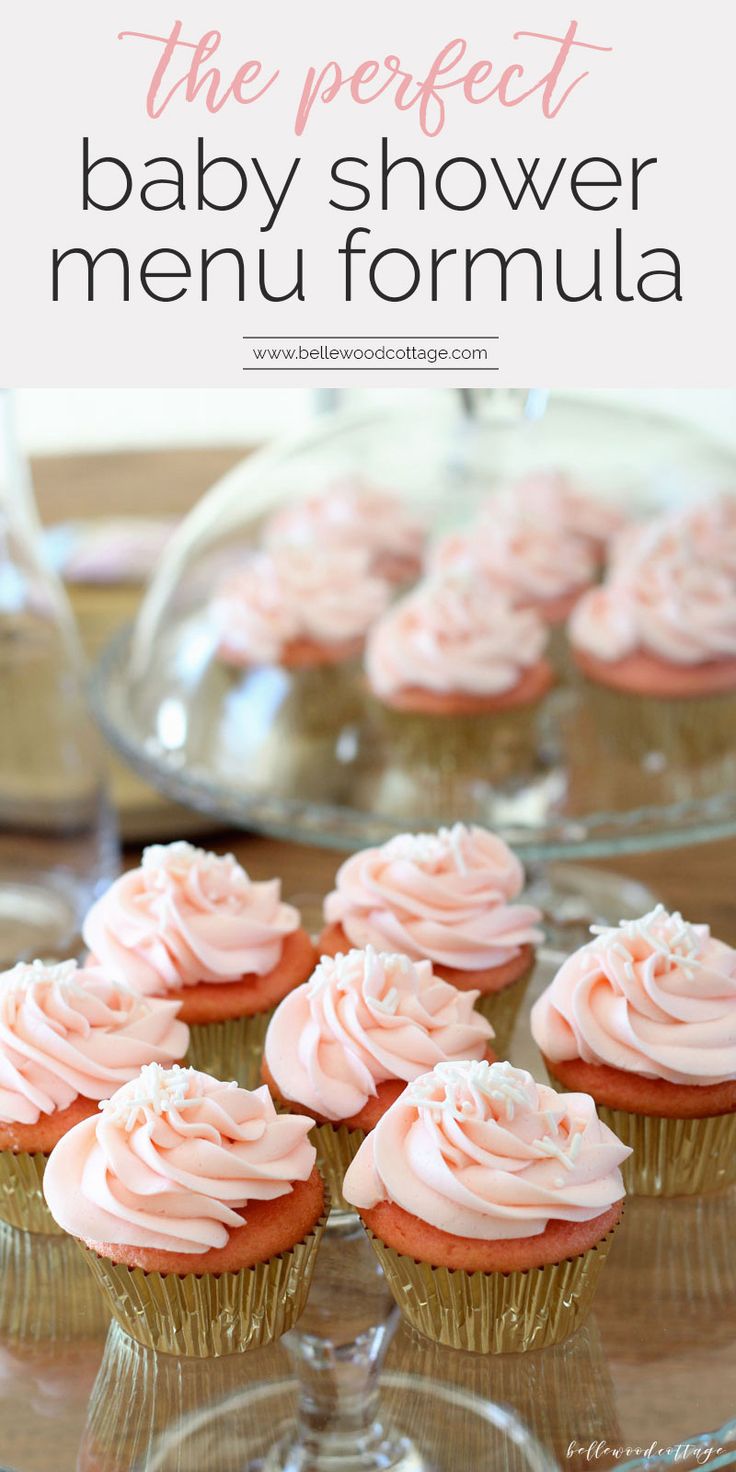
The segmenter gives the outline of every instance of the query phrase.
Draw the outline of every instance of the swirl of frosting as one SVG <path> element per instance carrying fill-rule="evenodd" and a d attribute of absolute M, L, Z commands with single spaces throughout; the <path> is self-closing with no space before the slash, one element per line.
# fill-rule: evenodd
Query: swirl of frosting
<path fill-rule="evenodd" d="M 519 860 L 499 837 L 479 827 L 457 824 L 450 829 L 442 828 L 435 834 L 400 834 L 380 847 L 361 850 L 343 863 L 336 876 L 336 888 L 325 899 L 324 912 L 327 923 L 339 923 L 352 945 L 401 952 L 414 960 L 429 959 L 433 964 L 466 971 L 493 969 L 515 958 L 523 946 L 541 942 L 540 912 L 528 904 L 514 904 L 524 885 L 524 870 Z"/>
<path fill-rule="evenodd" d="M 307 1136 L 313 1122 L 305 1116 L 278 1115 L 265 1086 L 251 1092 L 188 1068 L 163 1069 L 153 1063 L 101 1105 L 101 1114 L 74 1126 L 51 1152 L 44 1179 L 44 1192 L 53 1217 L 67 1232 L 85 1241 L 195 1254 L 225 1246 L 231 1229 L 243 1227 L 248 1201 L 274 1201 L 290 1193 L 294 1182 L 309 1178 L 317 1155 Z"/>
<path fill-rule="evenodd" d="M 562 471 L 532 472 L 506 486 L 488 498 L 481 511 L 481 525 L 494 524 L 498 516 L 524 519 L 537 525 L 545 525 L 592 545 L 598 556 L 611 538 L 620 532 L 625 523 L 625 517 L 617 508 L 600 496 L 586 493 Z"/>
<path fill-rule="evenodd" d="M 598 1118 L 593 1100 L 586 1094 L 559 1094 L 508 1063 L 444 1062 L 409 1086 L 365 1139 L 346 1174 L 343 1190 L 347 1202 L 365 1211 L 387 1200 L 440 1230 L 465 1237 L 491 1241 L 541 1235 L 551 1220 L 578 1222 L 592 1220 L 622 1199 L 625 1194 L 619 1165 L 631 1152 Z"/>
<path fill-rule="evenodd" d="M 527 518 L 520 514 L 486 512 L 468 530 L 448 534 L 437 543 L 431 555 L 430 570 L 439 572 L 458 571 L 471 575 L 481 573 L 491 581 L 495 588 L 520 608 L 559 598 L 588 585 L 595 575 L 595 558 L 590 543 L 545 520 Z"/>
<path fill-rule="evenodd" d="M 478 991 L 461 991 L 434 975 L 430 961 L 411 962 L 407 956 L 376 952 L 371 946 L 334 957 L 323 957 L 309 982 L 295 989 L 279 1004 L 266 1032 L 265 1062 L 280 1092 L 328 1119 L 345 1120 L 358 1113 L 376 1093 L 378 1084 L 388 1079 L 411 1081 L 441 1061 L 456 1058 L 482 1058 L 494 1033 L 489 1023 L 473 1009 Z"/>
<path fill-rule="evenodd" d="M 573 646 L 605 662 L 615 662 L 641 652 L 675 665 L 692 666 L 711 660 L 736 658 L 736 587 L 729 576 L 679 553 L 665 556 L 661 549 L 654 555 L 636 554 L 629 562 L 619 561 L 608 582 L 587 592 L 574 607 L 568 628 Z"/>
<path fill-rule="evenodd" d="M 380 571 L 385 557 L 405 560 L 409 564 L 418 565 L 421 560 L 425 535 L 423 526 L 411 513 L 400 498 L 357 481 L 347 480 L 336 484 L 321 494 L 312 495 L 288 505 L 270 518 L 264 529 L 263 541 L 268 550 L 278 550 L 284 547 L 309 548 L 357 549 L 367 552 L 374 567 Z"/>
<path fill-rule="evenodd" d="M 632 563 L 643 564 L 674 558 L 686 562 L 696 562 L 717 570 L 733 578 L 736 574 L 736 495 L 719 495 L 685 510 L 658 515 L 626 527 L 614 538 L 610 548 L 609 574 L 624 572 Z"/>
<path fill-rule="evenodd" d="M 552 1061 L 576 1059 L 678 1084 L 709 1085 L 736 1079 L 736 951 L 711 937 L 708 926 L 687 924 L 678 913 L 668 914 L 661 905 L 639 920 L 621 922 L 619 927 L 595 931 L 597 938 L 569 957 L 531 1011 L 531 1029 L 541 1052 Z"/>
<path fill-rule="evenodd" d="M 500 695 L 516 687 L 526 671 L 538 664 L 547 644 L 547 631 L 533 610 L 515 608 L 483 579 L 452 575 L 427 579 L 385 613 L 369 634 L 365 659 L 366 673 L 376 695 L 385 697 L 410 686 L 441 693 L 466 692 L 483 696 Z"/>
<path fill-rule="evenodd" d="M 146 1000 L 97 969 L 80 969 L 74 960 L 51 966 L 37 961 L 19 965 L 0 976 L 0 1121 L 33 1125 L 43 1115 L 66 1109 L 78 1096 L 97 1101 L 136 1075 L 143 1063 L 154 1062 L 168 1064 L 186 1055 L 190 1029 L 176 1018 L 180 1003 L 161 1000 Z"/>
<path fill-rule="evenodd" d="M 281 958 L 284 938 L 298 929 L 301 917 L 295 908 L 280 901 L 280 881 L 253 882 L 231 854 L 220 857 L 181 841 L 164 846 L 156 845 L 144 850 L 141 866 L 119 877 L 88 913 L 83 926 L 83 937 L 94 959 L 110 974 L 146 995 L 158 995 L 203 982 L 219 983 L 239 980 L 248 975 L 264 976 L 273 970 Z"/>
<path fill-rule="evenodd" d="M 389 585 L 371 572 L 366 551 L 350 548 L 335 550 L 323 548 L 285 548 L 272 554 L 265 552 L 254 553 L 240 570 L 228 576 L 212 602 L 212 616 L 219 637 L 221 657 L 238 663 L 253 664 L 277 661 L 294 641 L 305 639 L 328 645 L 342 645 L 363 637 L 389 601 Z"/>

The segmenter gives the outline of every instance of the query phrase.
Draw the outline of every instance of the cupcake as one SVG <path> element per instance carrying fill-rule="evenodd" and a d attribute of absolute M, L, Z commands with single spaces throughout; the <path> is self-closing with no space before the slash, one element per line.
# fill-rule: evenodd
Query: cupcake
<path fill-rule="evenodd" d="M 538 705 L 553 683 L 552 671 L 544 656 L 548 637 L 543 623 L 533 611 L 517 609 L 484 578 L 452 574 L 429 578 L 389 609 L 371 630 L 366 647 L 365 665 L 369 688 L 380 706 L 383 727 L 400 760 L 414 769 L 417 783 L 435 818 L 456 807 L 454 784 L 477 775 L 495 783 L 517 776 L 534 763 Z"/>
<path fill-rule="evenodd" d="M 593 1099 L 587 1094 L 558 1095 L 509 1063 L 443 1063 L 410 1085 L 367 1136 L 345 1176 L 344 1195 L 362 1217 L 399 1308 L 412 1325 L 432 1339 L 454 1347 L 485 1352 L 517 1352 L 558 1343 L 582 1323 L 622 1210 L 624 1189 L 619 1167 L 629 1151 L 597 1116 Z"/>
<path fill-rule="evenodd" d="M 58 1225 L 78 1241 L 119 1325 L 146 1347 L 178 1355 L 217 1356 L 268 1343 L 290 1328 L 303 1308 L 324 1219 L 324 1190 L 308 1135 L 311 1121 L 300 1116 L 277 1115 L 266 1087 L 250 1092 L 190 1069 L 150 1065 L 62 1138 L 50 1157 L 43 1186 L 49 1208 Z"/>
<path fill-rule="evenodd" d="M 319 1163 L 327 1179 L 333 1204 L 343 1207 L 341 1188 L 343 1174 L 364 1138 L 408 1084 L 440 1062 L 463 1058 L 480 1059 L 487 1056 L 494 1029 L 474 1008 L 478 990 L 460 990 L 434 974 L 430 960 L 411 961 L 406 955 L 378 952 L 370 945 L 331 957 L 323 955 L 310 981 L 289 994 L 274 1012 L 266 1037 L 262 1075 L 278 1103 L 291 1111 L 311 1116 L 318 1123 L 314 1134 Z"/>
<path fill-rule="evenodd" d="M 108 974 L 144 996 L 162 996 L 179 1003 L 181 1019 L 190 1025 L 189 1062 L 200 1069 L 231 1077 L 246 1085 L 257 1083 L 263 1039 L 273 1006 L 312 972 L 316 956 L 309 936 L 300 926 L 299 911 L 281 901 L 280 881 L 253 882 L 231 854 L 221 857 L 181 841 L 164 846 L 156 845 L 144 850 L 141 866 L 122 875 L 90 910 L 83 924 L 83 937 L 95 961 Z"/>
<path fill-rule="evenodd" d="M 595 577 L 596 559 L 589 542 L 545 518 L 524 514 L 522 510 L 499 509 L 493 501 L 470 528 L 443 537 L 433 550 L 429 567 L 434 571 L 484 575 L 515 607 L 534 610 L 548 625 L 564 624 L 582 593 L 589 588 Z"/>
<path fill-rule="evenodd" d="M 371 571 L 367 553 L 354 547 L 335 551 L 320 547 L 254 553 L 237 572 L 231 573 L 212 601 L 212 618 L 217 632 L 219 658 L 226 663 L 245 669 L 273 665 L 289 669 L 318 669 L 344 663 L 360 654 L 367 630 L 388 603 L 389 585 Z"/>
<path fill-rule="evenodd" d="M 620 927 L 594 930 L 595 939 L 569 957 L 531 1011 L 531 1030 L 553 1081 L 564 1089 L 587 1090 L 595 1099 L 602 1117 L 635 1152 L 626 1169 L 628 1189 L 638 1195 L 690 1195 L 736 1182 L 736 951 L 712 937 L 706 925 L 691 925 L 659 906 L 641 919 L 621 922 Z"/>
<path fill-rule="evenodd" d="M 504 1055 L 534 965 L 535 947 L 543 938 L 540 912 L 530 904 L 516 903 L 524 887 L 524 867 L 500 837 L 483 829 L 457 824 L 434 833 L 398 835 L 380 847 L 361 850 L 344 862 L 337 872 L 335 889 L 326 897 L 324 907 L 325 927 L 318 941 L 319 951 L 331 956 L 353 947 L 400 952 L 414 961 L 430 960 L 435 974 L 458 988 L 480 993 L 474 1006 L 492 1023 L 495 1033 L 494 1051 Z"/>
<path fill-rule="evenodd" d="M 599 701 L 601 722 L 610 729 L 613 741 L 623 740 L 637 755 L 660 748 L 677 760 L 701 760 L 730 745 L 736 690 L 736 588 L 731 577 L 692 558 L 686 551 L 665 551 L 657 540 L 643 544 L 630 559 L 618 559 L 609 580 L 580 600 L 570 620 L 569 631 L 574 661 L 589 683 L 614 695 Z"/>
<path fill-rule="evenodd" d="M 189 1038 L 188 1028 L 178 1017 L 179 1002 L 144 999 L 97 968 L 79 968 L 74 960 L 51 966 L 38 961 L 19 965 L 0 976 L 0 1217 L 9 1224 L 30 1231 L 52 1233 L 57 1229 L 45 1206 L 41 1185 L 51 1148 L 77 1123 L 97 1113 L 98 1102 L 136 1075 L 145 1062 L 169 1064 L 185 1056 Z"/>
<path fill-rule="evenodd" d="M 567 537 L 574 537 L 588 547 L 597 565 L 604 562 L 611 539 L 620 534 L 626 523 L 626 518 L 611 502 L 596 494 L 588 493 L 562 470 L 532 472 L 500 489 L 485 502 L 480 515 L 481 524 L 494 524 L 499 516 L 521 517 L 538 525 L 548 525 Z"/>
<path fill-rule="evenodd" d="M 263 541 L 268 550 L 278 552 L 284 548 L 330 550 L 340 553 L 357 550 L 368 554 L 370 569 L 377 576 L 396 586 L 411 581 L 420 574 L 425 536 L 424 527 L 399 497 L 376 489 L 359 481 L 347 480 L 332 486 L 325 492 L 291 503 L 271 517 L 264 528 Z"/>

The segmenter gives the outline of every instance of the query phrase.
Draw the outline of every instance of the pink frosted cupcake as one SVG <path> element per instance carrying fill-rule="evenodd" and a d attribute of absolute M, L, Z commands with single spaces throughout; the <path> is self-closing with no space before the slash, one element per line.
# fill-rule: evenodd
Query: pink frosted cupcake
<path fill-rule="evenodd" d="M 287 669 L 313 669 L 342 664 L 359 655 L 369 628 L 385 607 L 389 596 L 388 584 L 372 572 L 367 552 L 355 548 L 333 549 L 291 548 L 254 554 L 239 571 L 230 575 L 212 601 L 212 616 L 219 638 L 219 656 L 225 663 L 242 668 L 277 665 Z"/>
<path fill-rule="evenodd" d="M 552 685 L 552 674 L 544 658 L 547 633 L 534 613 L 516 608 L 485 580 L 453 575 L 425 580 L 384 614 L 371 631 L 366 648 L 366 670 L 371 689 L 381 702 L 394 709 L 442 716 L 487 714 L 530 705 L 539 701 Z"/>
<path fill-rule="evenodd" d="M 624 515 L 613 505 L 600 496 L 585 492 L 568 474 L 558 471 L 534 471 L 501 489 L 485 503 L 480 520 L 494 524 L 499 516 L 521 517 L 538 525 L 548 525 L 568 537 L 574 537 L 588 545 L 597 565 L 604 562 L 611 539 L 621 532 L 626 522 Z"/>
<path fill-rule="evenodd" d="M 29 1231 L 54 1232 L 56 1228 L 45 1207 L 41 1186 L 49 1153 L 63 1135 L 79 1121 L 97 1113 L 98 1102 L 137 1074 L 144 1063 L 155 1062 L 167 1065 L 185 1056 L 189 1039 L 188 1027 L 178 1019 L 179 1003 L 174 1000 L 145 999 L 96 968 L 79 968 L 74 960 L 51 966 L 38 961 L 20 965 L 0 976 L 0 1218 Z"/>
<path fill-rule="evenodd" d="M 459 786 L 468 778 L 484 779 L 497 785 L 533 767 L 536 761 L 536 726 L 539 705 L 554 681 L 546 656 L 547 630 L 535 612 L 516 608 L 485 579 L 456 574 L 428 578 L 386 612 L 370 633 L 366 649 L 365 666 L 369 687 L 379 706 L 379 719 L 397 766 L 405 768 L 414 782 L 411 815 L 436 818 L 459 808 Z"/>
<path fill-rule="evenodd" d="M 494 512 L 492 505 L 469 529 L 445 536 L 434 549 L 430 564 L 432 571 L 450 572 L 457 571 L 472 575 L 483 574 L 516 608 L 531 609 L 551 626 L 564 623 L 581 595 L 595 579 L 596 559 L 589 543 L 547 520 L 508 510 Z"/>
<path fill-rule="evenodd" d="M 593 1100 L 583 1092 L 563 1097 L 507 1063 L 462 1062 L 442 1064 L 410 1085 L 363 1142 L 344 1179 L 345 1198 L 359 1210 L 397 1303 L 409 1322 L 430 1338 L 454 1347 L 485 1352 L 516 1352 L 557 1343 L 578 1328 L 587 1311 L 623 1205 L 624 1189 L 619 1166 L 630 1152 L 597 1117 Z"/>
<path fill-rule="evenodd" d="M 707 926 L 689 924 L 658 906 L 650 915 L 597 932 L 594 940 L 568 958 L 532 1010 L 531 1029 L 553 1081 L 566 1088 L 591 1092 L 603 1117 L 635 1151 L 629 1166 L 629 1189 L 644 1195 L 695 1194 L 736 1180 L 736 951 L 711 937 Z"/>
<path fill-rule="evenodd" d="M 301 549 L 330 549 L 339 552 L 359 550 L 368 554 L 371 571 L 394 586 L 411 581 L 420 573 L 426 531 L 400 498 L 357 481 L 348 480 L 334 485 L 326 491 L 291 504 L 271 517 L 264 530 L 264 544 L 270 551 L 280 551 L 283 547 Z"/>
<path fill-rule="evenodd" d="M 325 927 L 317 943 L 320 951 L 333 956 L 354 946 L 401 952 L 414 961 L 429 960 L 438 975 L 460 989 L 481 992 L 475 1005 L 494 1025 L 496 1051 L 504 1054 L 534 965 L 535 947 L 543 938 L 540 912 L 530 904 L 518 903 L 524 884 L 524 871 L 520 862 L 500 837 L 480 828 L 457 824 L 433 834 L 404 834 L 379 847 L 362 850 L 348 859 L 337 872 L 335 889 L 326 897 L 324 908 Z"/>
<path fill-rule="evenodd" d="M 341 1190 L 343 1174 L 362 1140 L 409 1083 L 438 1063 L 463 1058 L 494 1057 L 488 1047 L 494 1035 L 491 1025 L 474 1007 L 480 992 L 457 988 L 435 974 L 429 960 L 411 961 L 406 955 L 376 952 L 371 945 L 332 957 L 323 955 L 310 981 L 293 992 L 277 1007 L 266 1036 L 262 1074 L 277 1102 L 291 1111 L 311 1116 L 318 1124 L 314 1137 L 321 1167 L 327 1178 L 333 1203 L 343 1206 Z"/>
<path fill-rule="evenodd" d="M 310 1120 L 277 1115 L 266 1088 L 250 1092 L 193 1070 L 150 1065 L 59 1141 L 50 1159 L 44 1185 L 48 1206 L 57 1224 L 77 1240 L 116 1320 L 127 1333 L 150 1349 L 180 1356 L 219 1356 L 268 1343 L 290 1328 L 303 1308 L 324 1223 L 324 1190 L 308 1135 Z"/>
<path fill-rule="evenodd" d="M 575 662 L 589 682 L 617 693 L 617 699 L 601 703 L 601 720 L 638 750 L 658 747 L 685 761 L 716 754 L 730 743 L 736 686 L 736 587 L 730 577 L 680 552 L 669 553 L 659 542 L 647 555 L 648 543 L 629 559 L 622 559 L 607 582 L 587 594 L 575 608 L 568 630 Z"/>
<path fill-rule="evenodd" d="M 231 854 L 221 857 L 181 842 L 145 849 L 141 866 L 121 876 L 87 914 L 83 928 L 85 943 L 105 972 L 144 996 L 163 996 L 178 1002 L 182 1018 L 191 1026 L 189 1060 L 204 1071 L 254 1084 L 257 1079 L 265 1030 L 274 1005 L 311 973 L 316 959 L 313 944 L 301 925 L 299 911 L 281 901 L 280 880 L 253 882 Z"/>

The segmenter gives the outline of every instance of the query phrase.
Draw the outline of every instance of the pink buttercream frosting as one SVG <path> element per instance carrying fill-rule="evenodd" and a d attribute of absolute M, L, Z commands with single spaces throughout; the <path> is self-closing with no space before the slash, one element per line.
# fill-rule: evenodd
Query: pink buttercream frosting
<path fill-rule="evenodd" d="M 677 552 L 666 556 L 660 548 L 651 555 L 622 559 L 607 582 L 585 594 L 577 604 L 569 622 L 570 639 L 575 647 L 603 661 L 616 662 L 640 651 L 671 664 L 693 666 L 711 660 L 736 658 L 736 586 L 729 576 Z"/>
<path fill-rule="evenodd" d="M 142 994 L 155 995 L 204 982 L 216 983 L 239 980 L 246 975 L 264 976 L 274 969 L 281 957 L 285 938 L 300 927 L 299 911 L 281 901 L 280 880 L 253 882 L 232 855 L 217 856 L 182 841 L 145 849 L 141 866 L 119 877 L 89 912 L 83 926 L 84 939 L 97 964 Z"/>
<path fill-rule="evenodd" d="M 736 1079 L 736 951 L 711 937 L 708 926 L 687 924 L 678 913 L 669 914 L 660 906 L 642 918 L 599 932 L 594 940 L 569 957 L 531 1011 L 531 1028 L 541 1052 L 553 1062 L 576 1059 L 683 1085 L 710 1085 Z"/>
<path fill-rule="evenodd" d="M 585 491 L 561 471 L 538 471 L 512 482 L 488 498 L 481 513 L 481 524 L 494 524 L 499 515 L 517 517 L 556 529 L 566 536 L 572 536 L 591 544 L 597 557 L 612 537 L 621 531 L 626 519 L 619 509 L 600 496 Z"/>
<path fill-rule="evenodd" d="M 448 534 L 437 543 L 431 556 L 430 567 L 433 571 L 455 571 L 484 574 L 500 592 L 520 607 L 534 606 L 566 596 L 588 585 L 594 577 L 596 561 L 590 543 L 545 520 L 499 511 L 494 517 L 489 511 L 480 516 L 475 524 L 466 530 Z"/>
<path fill-rule="evenodd" d="M 473 1009 L 478 992 L 461 991 L 434 975 L 430 961 L 411 962 L 407 956 L 376 952 L 371 946 L 334 957 L 323 957 L 309 982 L 290 993 L 277 1008 L 266 1034 L 265 1061 L 280 1093 L 330 1120 L 347 1120 L 360 1111 L 385 1079 L 411 1081 L 441 1061 L 456 1058 L 482 1058 L 494 1033 L 489 1023 Z"/>
<path fill-rule="evenodd" d="M 135 1076 L 144 1062 L 170 1063 L 185 1056 L 189 1041 L 189 1028 L 177 1019 L 180 1003 L 161 1000 L 146 1000 L 94 968 L 80 969 L 73 960 L 50 966 L 39 961 L 19 965 L 0 976 L 0 1121 L 34 1125 L 41 1117 L 67 1108 L 79 1096 L 98 1101 Z"/>
<path fill-rule="evenodd" d="M 294 1182 L 309 1178 L 317 1155 L 307 1136 L 313 1122 L 305 1116 L 278 1115 L 265 1086 L 251 1092 L 188 1068 L 165 1070 L 152 1064 L 100 1106 L 102 1112 L 69 1130 L 50 1155 L 44 1179 L 44 1193 L 53 1217 L 64 1230 L 86 1242 L 125 1245 L 161 1251 L 197 1254 L 226 1245 L 231 1230 L 243 1227 L 249 1202 L 275 1200 L 290 1194 Z"/>
<path fill-rule="evenodd" d="M 387 558 L 399 566 L 402 561 L 408 569 L 420 565 L 425 537 L 424 527 L 399 497 L 358 482 L 346 481 L 332 486 L 324 493 L 312 495 L 289 505 L 269 519 L 264 530 L 264 545 L 270 550 L 292 547 L 300 548 L 327 547 L 339 550 L 356 549 L 367 552 L 375 569 L 381 572 L 387 565 Z"/>
<path fill-rule="evenodd" d="M 548 635 L 543 623 L 531 609 L 517 609 L 482 577 L 450 575 L 429 578 L 388 610 L 373 628 L 367 642 L 365 662 L 370 686 L 379 697 L 387 697 L 409 686 L 440 693 L 462 692 L 484 696 L 500 695 L 516 687 L 526 672 L 537 665 L 545 650 Z"/>
<path fill-rule="evenodd" d="M 684 510 L 656 516 L 624 528 L 613 540 L 610 550 L 610 572 L 624 571 L 633 563 L 650 564 L 654 561 L 676 558 L 682 561 L 699 563 L 732 577 L 736 576 L 736 495 L 723 494 L 706 500 Z"/>
<path fill-rule="evenodd" d="M 366 551 L 350 548 L 335 550 L 323 548 L 286 548 L 272 554 L 265 552 L 254 553 L 237 572 L 230 573 L 213 599 L 211 610 L 222 658 L 235 664 L 254 665 L 277 661 L 293 642 L 304 639 L 328 645 L 343 645 L 362 638 L 388 603 L 389 585 L 371 571 Z"/>
<path fill-rule="evenodd" d="M 491 969 L 513 960 L 523 946 L 541 942 L 540 912 L 531 905 L 514 903 L 522 891 L 525 873 L 519 860 L 499 837 L 479 827 L 457 824 L 433 834 L 402 834 L 379 847 L 366 849 L 350 857 L 338 870 L 335 889 L 326 897 L 324 911 L 327 923 L 339 923 L 353 946 L 402 952 L 414 960 L 428 959 L 435 964 L 470 972 Z"/>
<path fill-rule="evenodd" d="M 442 1064 L 410 1085 L 363 1142 L 344 1179 L 345 1200 L 365 1211 L 387 1200 L 436 1228 L 455 1235 L 484 1240 L 503 1240 L 541 1235 L 551 1220 L 585 1222 L 600 1215 L 625 1196 L 619 1165 L 631 1152 L 598 1117 L 593 1100 L 586 1094 L 559 1094 L 508 1063 L 460 1062 Z"/>

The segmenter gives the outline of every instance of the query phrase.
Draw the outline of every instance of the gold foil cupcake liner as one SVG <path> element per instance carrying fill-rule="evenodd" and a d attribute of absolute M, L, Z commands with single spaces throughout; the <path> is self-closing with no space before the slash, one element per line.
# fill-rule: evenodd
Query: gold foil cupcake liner
<path fill-rule="evenodd" d="M 326 1222 L 326 1212 L 307 1236 L 284 1253 L 240 1271 L 201 1275 L 148 1272 L 113 1262 L 78 1243 L 119 1327 L 144 1347 L 175 1356 L 215 1357 L 254 1349 L 275 1341 L 292 1327 L 305 1307 L 317 1252 Z"/>
<path fill-rule="evenodd" d="M 30 1232 L 52 1235 L 64 1235 L 54 1220 L 46 1204 L 43 1192 L 43 1178 L 48 1157 L 45 1153 L 14 1152 L 9 1150 L 0 1150 L 0 1219 L 12 1226 Z"/>
<path fill-rule="evenodd" d="M 242 1088 L 255 1089 L 261 1082 L 260 1071 L 266 1032 L 274 1010 L 269 1010 L 233 1019 L 190 1025 L 190 1041 L 186 1061 L 193 1068 L 225 1081 L 235 1080 Z"/>
<path fill-rule="evenodd" d="M 495 1037 L 489 1044 L 499 1058 L 507 1058 L 515 1025 L 523 1004 L 529 982 L 535 968 L 531 967 L 523 976 L 500 990 L 482 993 L 475 1002 L 475 1009 L 493 1026 Z"/>
<path fill-rule="evenodd" d="M 587 1252 L 562 1262 L 522 1271 L 482 1273 L 436 1267 L 398 1253 L 369 1231 L 371 1241 L 397 1305 L 408 1322 L 428 1338 L 453 1348 L 483 1353 L 514 1353 L 545 1348 L 560 1343 L 582 1325 L 592 1302 L 598 1277 L 608 1254 L 615 1227 Z"/>
<path fill-rule="evenodd" d="M 62 1233 L 53 1236 L 23 1231 L 0 1222 L 0 1336 L 3 1340 L 21 1341 L 23 1345 L 89 1341 L 105 1331 L 110 1321 L 110 1314 L 79 1254 L 74 1240 Z"/>
<path fill-rule="evenodd" d="M 344 1125 L 323 1124 L 317 1126 L 309 1133 L 317 1151 L 317 1164 L 328 1188 L 333 1211 L 353 1214 L 354 1210 L 344 1199 L 342 1190 L 345 1173 L 365 1138 L 365 1131 L 358 1129 L 351 1129 Z"/>
<path fill-rule="evenodd" d="M 641 762 L 653 751 L 661 753 L 670 767 L 686 771 L 693 766 L 716 760 L 730 752 L 736 703 L 733 693 L 727 692 L 690 698 L 663 699 L 619 691 L 586 679 L 585 684 L 586 697 L 601 743 L 618 758 L 623 754 L 629 760 Z"/>
<path fill-rule="evenodd" d="M 598 1115 L 634 1153 L 621 1165 L 624 1182 L 630 1194 L 646 1196 L 669 1196 L 694 1195 L 722 1189 L 736 1182 L 736 1113 L 700 1118 L 669 1118 L 644 1115 L 597 1105 Z"/>

